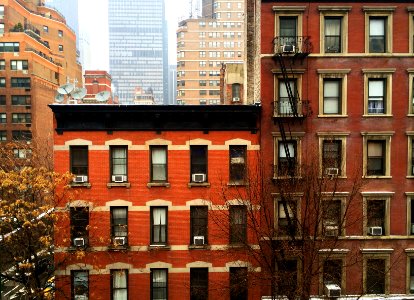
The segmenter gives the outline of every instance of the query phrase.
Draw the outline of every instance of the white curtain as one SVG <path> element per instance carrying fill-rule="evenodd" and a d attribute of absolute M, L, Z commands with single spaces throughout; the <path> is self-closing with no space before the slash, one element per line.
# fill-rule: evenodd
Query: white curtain
<path fill-rule="evenodd" d="M 279 146 L 279 157 L 283 158 L 287 157 L 287 156 L 284 145 L 285 145 L 284 143 L 280 143 Z M 287 146 L 289 151 L 290 157 L 295 157 L 295 152 L 294 145 L 291 143 L 287 143 Z"/>
<path fill-rule="evenodd" d="M 329 114 L 335 114 L 339 113 L 339 82 L 337 81 L 328 81 L 324 82 L 324 113 Z"/>
<path fill-rule="evenodd" d="M 385 20 L 383 19 L 371 19 L 369 23 L 369 35 L 372 36 L 384 36 L 385 34 L 385 23 L 384 25 Z"/>
<path fill-rule="evenodd" d="M 112 210 L 113 215 L 114 231 L 114 235 L 117 236 L 127 236 L 127 209 L 123 208 L 116 208 Z"/>
<path fill-rule="evenodd" d="M 154 225 L 166 225 L 166 218 L 165 209 L 163 208 L 154 208 L 153 211 L 153 219 Z"/>
<path fill-rule="evenodd" d="M 112 153 L 113 157 L 113 175 L 126 175 L 127 172 L 126 167 L 126 149 L 122 148 L 114 148 Z"/>
<path fill-rule="evenodd" d="M 340 19 L 326 19 L 325 22 L 325 35 L 330 36 L 340 36 Z"/>
<path fill-rule="evenodd" d="M 121 270 L 113 272 L 113 289 L 114 287 L 113 295 L 113 299 L 116 300 L 127 300 L 127 280 L 126 271 L 124 270 Z"/>
<path fill-rule="evenodd" d="M 368 143 L 368 157 L 382 157 L 383 148 L 381 143 Z"/>
<path fill-rule="evenodd" d="M 159 181 L 163 181 L 167 179 L 166 176 L 166 164 L 167 160 L 166 153 L 166 149 L 164 148 L 156 148 L 152 149 L 152 180 Z"/>

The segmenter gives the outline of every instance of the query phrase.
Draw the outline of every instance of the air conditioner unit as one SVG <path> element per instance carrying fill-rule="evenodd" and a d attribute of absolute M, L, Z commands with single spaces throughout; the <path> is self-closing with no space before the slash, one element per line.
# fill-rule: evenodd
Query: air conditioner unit
<path fill-rule="evenodd" d="M 88 181 L 88 176 L 82 175 L 78 175 L 74 177 L 73 182 L 78 183 L 84 183 Z"/>
<path fill-rule="evenodd" d="M 325 170 L 325 174 L 328 176 L 337 176 L 339 173 L 339 169 L 337 168 L 326 168 Z"/>
<path fill-rule="evenodd" d="M 283 53 L 294 53 L 295 51 L 295 46 L 290 44 L 285 44 L 287 45 L 282 45 L 281 48 Z"/>
<path fill-rule="evenodd" d="M 206 174 L 202 173 L 194 173 L 196 174 L 192 174 L 192 181 L 197 183 L 201 183 L 206 181 Z"/>
<path fill-rule="evenodd" d="M 127 176 L 123 175 L 113 175 L 112 177 L 112 181 L 116 183 L 120 183 L 128 181 L 127 180 Z"/>
<path fill-rule="evenodd" d="M 325 284 L 325 293 L 327 296 L 328 297 L 340 297 L 341 295 L 341 289 L 337 284 L 333 284 L 332 283 L 328 284 Z"/>
<path fill-rule="evenodd" d="M 85 246 L 85 239 L 83 238 L 74 238 L 73 242 L 74 246 L 78 247 L 82 247 Z"/>
<path fill-rule="evenodd" d="M 14 52 L 14 56 L 17 56 L 15 57 L 19 56 L 19 52 Z"/>
<path fill-rule="evenodd" d="M 194 245 L 204 245 L 205 241 L 205 240 L 204 236 L 195 236 L 194 235 L 193 240 Z"/>
<path fill-rule="evenodd" d="M 122 236 L 124 237 L 114 237 L 113 240 L 113 244 L 117 246 L 122 246 L 126 245 L 126 237 Z"/>
<path fill-rule="evenodd" d="M 232 102 L 239 102 L 240 101 L 240 97 L 233 97 L 232 100 Z"/>
<path fill-rule="evenodd" d="M 338 236 L 339 230 L 338 226 L 329 225 L 325 225 L 324 230 L 325 236 Z"/>
<path fill-rule="evenodd" d="M 369 227 L 368 230 L 369 235 L 376 236 L 381 236 L 382 234 L 382 227 L 378 226 L 371 226 L 373 227 Z"/>
<path fill-rule="evenodd" d="M 24 74 L 28 74 L 28 70 L 22 70 L 23 75 Z"/>

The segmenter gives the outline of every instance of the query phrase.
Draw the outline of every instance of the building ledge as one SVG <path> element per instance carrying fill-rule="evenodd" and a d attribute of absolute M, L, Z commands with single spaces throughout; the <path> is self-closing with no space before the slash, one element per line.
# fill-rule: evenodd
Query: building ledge
<path fill-rule="evenodd" d="M 149 245 L 148 248 L 148 250 L 171 250 L 171 246 L 169 245 Z"/>
<path fill-rule="evenodd" d="M 189 245 L 188 248 L 190 250 L 210 250 L 211 246 L 210 248 L 210 245 L 206 244 L 202 245 Z"/>
<path fill-rule="evenodd" d="M 109 189 L 113 187 L 121 187 L 130 188 L 131 186 L 132 185 L 128 182 L 122 183 L 116 183 L 110 182 L 112 183 L 107 183 L 107 188 L 109 188 Z"/>
<path fill-rule="evenodd" d="M 208 182 L 200 183 L 196 183 L 190 182 L 192 183 L 188 183 L 188 187 L 190 188 L 195 187 L 210 187 L 210 183 Z"/>
<path fill-rule="evenodd" d="M 166 182 L 149 182 L 151 183 L 147 183 L 147 187 L 149 188 L 156 187 L 165 187 L 169 188 L 170 187 L 170 183 Z"/>
<path fill-rule="evenodd" d="M 86 188 L 91 188 L 92 184 L 91 186 L 91 183 L 76 183 L 72 182 L 71 184 L 70 182 L 70 186 L 73 188 L 81 187 Z"/>
<path fill-rule="evenodd" d="M 127 245 L 121 245 L 123 246 L 119 245 L 117 246 L 113 245 L 109 245 L 108 247 L 108 251 L 128 251 L 130 247 Z"/>
<path fill-rule="evenodd" d="M 243 181 L 244 182 L 230 182 L 226 184 L 229 186 L 231 186 L 235 187 L 240 186 L 248 186 L 248 183 L 247 183 Z"/>

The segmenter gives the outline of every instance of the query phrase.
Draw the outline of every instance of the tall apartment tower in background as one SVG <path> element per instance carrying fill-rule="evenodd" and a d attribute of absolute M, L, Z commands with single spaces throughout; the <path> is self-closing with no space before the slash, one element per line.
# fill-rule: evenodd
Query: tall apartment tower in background
<path fill-rule="evenodd" d="M 165 17 L 165 13 L 164 0 L 140 0 L 130 1 L 126 6 L 124 0 L 108 0 L 109 52 L 109 66 L 115 90 L 114 91 L 119 98 L 120 103 L 132 103 L 134 96 L 135 88 L 141 88 L 145 90 L 150 88 L 153 90 L 156 103 L 159 104 L 168 103 L 168 48 L 167 29 Z"/>
<path fill-rule="evenodd" d="M 181 21 L 177 33 L 177 104 L 224 104 L 221 100 L 220 77 L 221 71 L 223 64 L 232 63 L 238 63 L 243 64 L 245 47 L 244 42 L 244 18 L 245 4 L 243 0 L 202 0 L 202 18 L 191 18 Z"/>
<path fill-rule="evenodd" d="M 74 31 L 66 25 L 66 21 L 58 11 L 44 6 L 44 1 L 28 0 L 24 2 L 13 0 L 0 0 L 0 33 L 1 37 L 0 44 L 0 142 L 8 142 L 14 140 L 23 140 L 29 142 L 33 139 L 40 145 L 47 145 L 52 133 L 52 115 L 47 108 L 47 104 L 52 103 L 58 87 L 66 83 L 68 79 L 72 82 L 82 82 L 81 67 L 77 62 L 76 39 Z"/>

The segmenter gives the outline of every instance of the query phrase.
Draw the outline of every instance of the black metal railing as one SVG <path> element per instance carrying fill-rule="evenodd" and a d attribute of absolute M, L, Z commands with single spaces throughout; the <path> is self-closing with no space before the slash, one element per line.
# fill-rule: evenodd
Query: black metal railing
<path fill-rule="evenodd" d="M 312 45 L 310 41 L 310 37 L 306 36 L 278 36 L 273 39 L 274 49 L 274 53 L 277 54 L 283 53 L 288 54 L 295 54 L 297 53 L 308 54 L 312 52 Z"/>
<path fill-rule="evenodd" d="M 274 112 L 273 116 L 276 117 L 305 117 L 310 115 L 310 110 L 309 101 L 307 100 L 298 101 L 295 97 L 293 103 L 296 107 L 292 107 L 292 105 L 288 99 L 280 98 L 279 100 L 275 100 L 274 103 Z"/>

